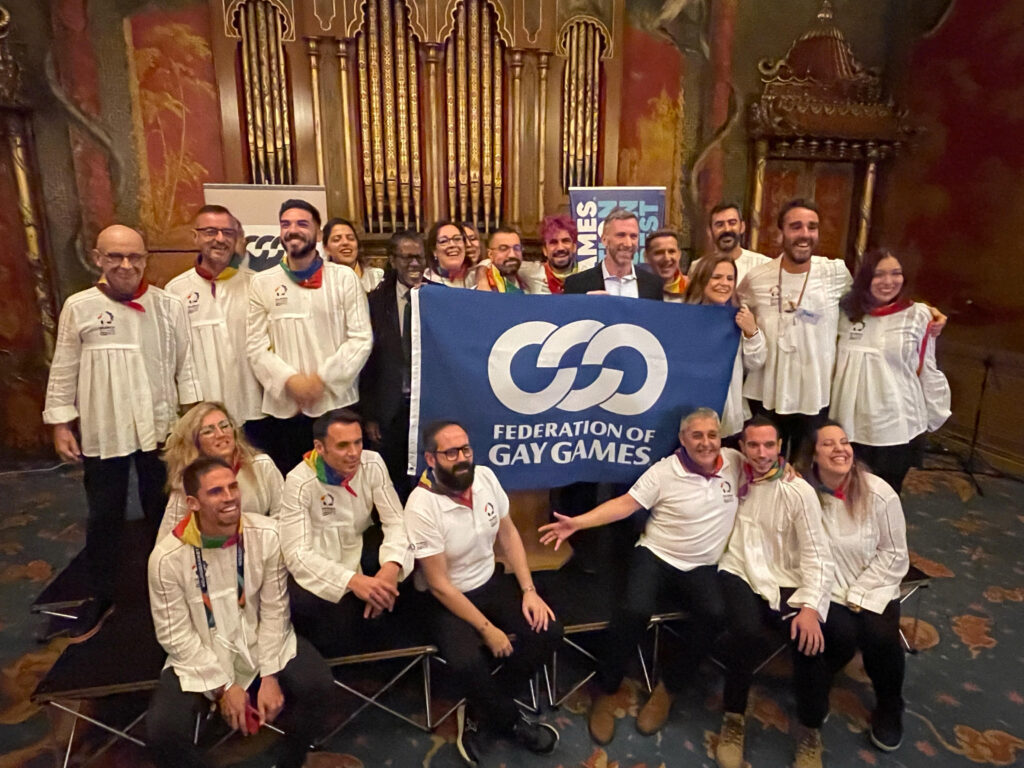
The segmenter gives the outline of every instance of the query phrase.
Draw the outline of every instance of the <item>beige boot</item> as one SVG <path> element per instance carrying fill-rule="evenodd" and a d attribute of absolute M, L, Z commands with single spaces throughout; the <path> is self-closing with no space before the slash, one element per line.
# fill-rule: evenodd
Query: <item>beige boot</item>
<path fill-rule="evenodd" d="M 823 768 L 822 757 L 823 747 L 820 729 L 805 728 L 797 744 L 793 768 Z"/>
<path fill-rule="evenodd" d="M 675 697 L 672 693 L 668 692 L 663 682 L 658 682 L 647 701 L 638 714 L 636 720 L 636 728 L 641 734 L 651 735 L 659 731 L 664 725 L 668 717 L 670 709 Z"/>
<path fill-rule="evenodd" d="M 589 719 L 589 731 L 592 738 L 597 744 L 604 746 L 611 742 L 614 736 L 616 720 L 615 715 L 617 694 L 602 694 L 595 699 L 591 707 Z"/>
<path fill-rule="evenodd" d="M 736 713 L 725 713 L 723 719 L 718 743 L 716 749 L 715 757 L 719 768 L 743 768 L 744 763 L 743 754 L 744 750 L 745 720 L 744 716 Z"/>

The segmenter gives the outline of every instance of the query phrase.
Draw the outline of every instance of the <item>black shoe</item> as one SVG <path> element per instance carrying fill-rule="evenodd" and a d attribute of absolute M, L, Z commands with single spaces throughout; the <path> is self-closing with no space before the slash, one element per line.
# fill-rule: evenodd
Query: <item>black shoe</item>
<path fill-rule="evenodd" d="M 77 619 L 71 626 L 69 634 L 71 644 L 84 642 L 95 635 L 101 628 L 105 620 L 113 611 L 115 606 L 111 600 L 103 598 L 95 598 L 84 603 Z"/>
<path fill-rule="evenodd" d="M 520 713 L 513 727 L 513 736 L 517 742 L 531 752 L 537 754 L 548 754 L 552 752 L 559 741 L 560 735 L 557 729 L 548 724 L 530 721 L 524 714 Z"/>
<path fill-rule="evenodd" d="M 477 765 L 483 752 L 482 745 L 482 735 L 476 722 L 467 715 L 465 704 L 458 706 L 456 715 L 457 721 L 457 728 L 456 745 L 460 755 L 467 764 L 473 766 Z"/>
<path fill-rule="evenodd" d="M 877 708 L 872 715 L 872 724 L 870 734 L 870 740 L 878 749 L 888 752 L 895 751 L 901 746 L 903 738 L 902 717 L 902 708 Z"/>

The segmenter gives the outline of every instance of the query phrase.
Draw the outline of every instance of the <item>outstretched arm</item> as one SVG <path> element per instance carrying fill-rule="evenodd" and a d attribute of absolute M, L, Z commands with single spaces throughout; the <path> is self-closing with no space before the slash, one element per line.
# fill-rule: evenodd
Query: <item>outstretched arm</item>
<path fill-rule="evenodd" d="M 542 526 L 538 529 L 541 534 L 540 542 L 544 544 L 555 543 L 555 550 L 576 531 L 601 526 L 624 519 L 640 509 L 642 505 L 627 493 L 603 503 L 586 513 L 576 517 L 568 517 L 557 512 L 553 513 L 557 521 Z"/>

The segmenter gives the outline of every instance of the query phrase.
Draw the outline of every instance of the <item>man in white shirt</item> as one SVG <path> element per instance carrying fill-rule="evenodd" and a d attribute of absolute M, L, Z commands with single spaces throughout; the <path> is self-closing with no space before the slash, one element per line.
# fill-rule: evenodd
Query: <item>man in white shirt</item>
<path fill-rule="evenodd" d="M 739 205 L 732 202 L 718 203 L 710 210 L 708 224 L 708 236 L 714 248 L 714 255 L 728 255 L 737 267 L 736 285 L 740 284 L 745 276 L 752 268 L 771 261 L 768 256 L 741 248 L 741 240 L 746 228 Z M 692 276 L 701 258 L 691 263 L 688 274 Z"/>
<path fill-rule="evenodd" d="M 749 373 L 743 391 L 754 413 L 765 413 L 778 426 L 782 440 L 782 453 L 797 462 L 811 432 L 827 417 L 835 357 L 839 314 L 838 301 L 852 286 L 852 278 L 843 261 L 812 255 L 818 244 L 819 212 L 815 202 L 797 198 L 782 206 L 778 218 L 783 253 L 777 260 L 752 268 L 736 290 L 740 300 L 754 312 L 758 327 L 765 335 L 767 358 L 764 366 Z"/>
<path fill-rule="evenodd" d="M 697 665 L 706 656 L 725 622 L 725 607 L 716 566 L 726 546 L 736 513 L 738 491 L 744 475 L 742 454 L 721 446 L 718 415 L 711 409 L 701 407 L 685 417 L 680 424 L 680 448 L 648 469 L 627 492 L 576 518 L 555 513 L 556 522 L 541 527 L 541 543 L 555 542 L 555 548 L 576 531 L 627 518 L 643 508 L 650 511 L 643 534 L 631 555 L 626 595 L 613 615 L 598 677 L 603 693 L 592 705 L 589 723 L 591 736 L 602 746 L 612 741 L 618 696 L 626 667 L 664 593 L 669 595 L 689 615 L 681 634 L 687 640 L 679 656 L 662 670 L 663 674 L 636 719 L 638 731 L 649 736 L 663 727 L 676 694 L 692 681 Z"/>
<path fill-rule="evenodd" d="M 739 444 L 748 463 L 740 493 L 740 506 L 726 552 L 720 560 L 721 586 L 725 599 L 728 633 L 723 653 L 726 669 L 723 707 L 725 712 L 716 756 L 719 768 L 742 768 L 746 703 L 754 672 L 781 642 L 789 641 L 793 663 L 793 683 L 801 732 L 793 768 L 821 768 L 821 725 L 828 711 L 828 673 L 821 625 L 826 621 L 834 575 L 834 564 L 816 492 L 802 479 L 783 480 L 785 461 L 779 453 L 780 439 L 778 430 L 768 418 L 756 415 L 745 424 Z"/>
<path fill-rule="evenodd" d="M 683 303 L 687 284 L 687 279 L 680 268 L 681 252 L 678 233 L 670 229 L 662 229 L 650 234 L 647 238 L 645 246 L 645 258 L 655 272 L 663 282 L 663 299 L 668 302 Z"/>
<path fill-rule="evenodd" d="M 221 459 L 202 457 L 186 467 L 182 479 L 190 513 L 155 548 L 149 558 L 150 603 L 156 636 L 169 656 L 149 708 L 147 726 L 151 751 L 158 768 L 176 768 L 206 765 L 193 741 L 196 718 L 217 701 L 223 719 L 233 729 L 249 735 L 287 710 L 286 736 L 278 748 L 278 768 L 300 768 L 321 724 L 334 688 L 329 668 L 308 641 L 296 636 L 289 619 L 287 579 L 275 520 L 258 515 L 242 514 L 239 489 L 233 469 Z M 251 688 L 255 694 L 255 707 L 250 697 Z"/>
<path fill-rule="evenodd" d="M 205 205 L 197 213 L 193 233 L 198 252 L 195 267 L 167 282 L 165 290 L 181 299 L 186 306 L 197 373 L 205 399 L 223 403 L 235 424 L 243 425 L 263 419 L 262 403 L 263 393 L 246 354 L 246 328 L 249 282 L 253 274 L 234 250 L 240 233 L 234 216 L 222 205 Z"/>
<path fill-rule="evenodd" d="M 397 584 L 411 572 L 413 561 L 404 527 L 402 506 L 379 454 L 363 449 L 363 435 L 359 416 L 350 409 L 335 409 L 317 419 L 313 426 L 313 448 L 285 478 L 279 524 L 285 562 L 297 585 L 292 590 L 292 608 L 296 626 L 328 659 L 344 655 L 346 643 L 353 635 L 380 631 L 380 623 L 367 621 L 393 610 L 399 592 Z M 364 553 L 364 535 L 374 524 L 372 513 L 376 508 L 384 537 L 377 553 Z M 375 562 L 374 569 L 364 573 L 362 562 Z"/>
<path fill-rule="evenodd" d="M 81 642 L 94 634 L 113 607 L 117 564 L 124 560 L 120 548 L 131 466 L 136 466 L 141 507 L 155 537 L 166 503 L 166 470 L 158 452 L 177 417 L 179 405 L 189 405 L 202 399 L 202 391 L 195 373 L 184 304 L 176 297 L 148 284 L 144 278 L 148 252 L 140 232 L 122 225 L 113 225 L 100 232 L 92 257 L 102 273 L 97 285 L 68 297 L 61 313 L 43 414 L 44 423 L 53 425 L 54 446 L 62 461 L 83 465 L 88 512 L 85 553 L 95 598 L 86 603 L 70 630 L 73 640 Z"/>
<path fill-rule="evenodd" d="M 438 422 L 427 426 L 422 437 L 427 468 L 405 507 L 405 519 L 410 543 L 417 562 L 417 588 L 428 589 L 433 598 L 425 607 L 438 648 L 456 682 L 459 695 L 465 695 L 475 718 L 467 719 L 465 709 L 459 709 L 457 747 L 464 761 L 476 766 L 485 748 L 477 723 L 490 734 L 510 736 L 533 753 L 546 754 L 553 750 L 560 734 L 552 726 L 531 721 L 517 709 L 513 698 L 541 665 L 549 658 L 562 637 L 562 628 L 535 589 L 520 535 L 508 514 L 509 500 L 493 472 L 487 467 L 475 466 L 467 432 L 457 422 Z M 497 540 L 513 574 L 505 574 L 496 569 L 494 545 Z M 491 673 L 496 658 L 504 662 L 497 679 Z"/>
<path fill-rule="evenodd" d="M 279 264 L 255 275 L 251 280 L 247 324 L 248 342 L 247 353 L 255 373 L 264 388 L 263 411 L 269 418 L 266 443 L 262 446 L 284 474 L 297 464 L 312 442 L 312 420 L 330 410 L 351 405 L 358 400 L 358 376 L 371 350 L 372 337 L 365 294 L 356 274 L 346 266 L 323 261 L 315 249 L 320 237 L 320 215 L 316 208 L 305 200 L 294 199 L 283 202 L 280 212 L 280 238 L 287 255 Z"/>

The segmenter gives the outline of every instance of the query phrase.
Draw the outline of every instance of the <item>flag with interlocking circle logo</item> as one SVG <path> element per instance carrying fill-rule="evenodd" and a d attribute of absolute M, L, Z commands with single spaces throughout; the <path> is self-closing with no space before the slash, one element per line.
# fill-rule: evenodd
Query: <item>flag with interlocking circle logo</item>
<path fill-rule="evenodd" d="M 408 471 L 416 473 L 424 466 L 418 440 L 421 428 L 437 420 L 456 420 L 466 427 L 477 463 L 491 467 L 508 489 L 549 488 L 579 481 L 630 483 L 647 467 L 676 448 L 680 417 L 701 405 L 722 412 L 740 339 L 732 307 L 696 306 L 608 296 L 539 296 L 500 294 L 427 286 L 413 293 L 412 398 Z"/>

